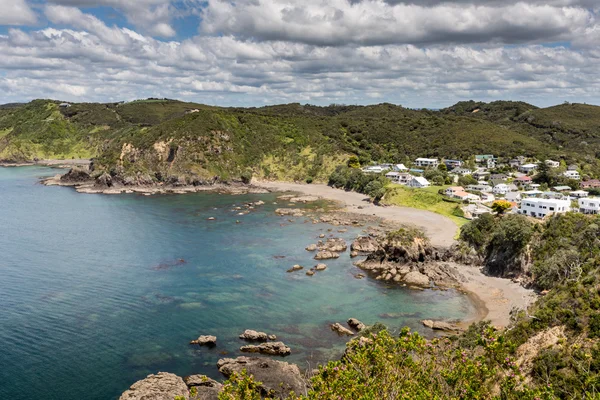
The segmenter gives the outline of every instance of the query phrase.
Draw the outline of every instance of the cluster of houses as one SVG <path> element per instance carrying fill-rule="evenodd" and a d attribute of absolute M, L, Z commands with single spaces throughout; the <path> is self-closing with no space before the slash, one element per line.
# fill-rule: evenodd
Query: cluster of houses
<path fill-rule="evenodd" d="M 532 177 L 539 167 L 540 162 L 528 162 L 525 157 L 518 157 L 500 166 L 497 158 L 492 155 L 475 155 L 475 169 L 466 168 L 461 160 L 441 160 L 434 158 L 418 158 L 412 163 L 416 168 L 409 168 L 402 164 L 382 164 L 363 168 L 363 172 L 383 174 L 392 182 L 412 188 L 424 188 L 432 185 L 422 175 L 426 169 L 438 168 L 440 164 L 444 164 L 456 183 L 461 176 L 472 176 L 478 183 L 464 187 L 460 186 L 449 187 L 443 192 L 446 197 L 470 203 L 482 205 L 493 202 L 497 199 L 503 199 L 513 203 L 513 212 L 537 218 L 543 218 L 549 214 L 562 213 L 575 210 L 585 214 L 600 214 L 600 198 L 590 198 L 587 190 L 600 187 L 600 179 L 581 181 L 579 190 L 573 190 L 568 186 L 556 186 L 547 191 L 540 191 L 540 185 L 533 183 Z M 563 173 L 567 179 L 581 180 L 577 165 L 569 165 Z M 514 170 L 508 173 L 491 173 L 493 169 L 508 165 Z M 552 168 L 560 168 L 560 162 L 546 159 L 543 163 Z"/>

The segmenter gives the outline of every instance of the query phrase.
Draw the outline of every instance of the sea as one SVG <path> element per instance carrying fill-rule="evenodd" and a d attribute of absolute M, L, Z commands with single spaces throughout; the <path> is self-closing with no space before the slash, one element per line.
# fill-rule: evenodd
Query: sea
<path fill-rule="evenodd" d="M 160 370 L 180 375 L 203 374 L 222 380 L 215 363 L 221 358 L 241 356 L 239 347 L 244 344 L 238 337 L 246 328 L 274 334 L 293 350 L 291 355 L 279 360 L 298 364 L 305 371 L 341 356 L 347 339 L 331 331 L 328 325 L 354 317 L 368 324 L 382 323 L 395 333 L 405 326 L 429 335 L 419 322 L 423 319 L 461 319 L 474 314 L 474 306 L 467 297 L 453 290 L 413 290 L 377 281 L 371 278 L 357 279 L 359 271 L 346 251 L 339 259 L 325 261 L 328 269 L 311 277 L 302 272 L 285 272 L 296 263 L 309 268 L 317 263 L 304 247 L 318 241 L 319 234 L 345 238 L 348 242 L 363 234 L 364 227 L 351 227 L 345 232 L 337 232 L 341 228 L 300 218 L 277 216 L 274 209 L 287 206 L 277 193 L 237 195 L 205 193 L 178 195 L 82 195 L 70 188 L 43 186 L 39 178 L 63 172 L 56 169 L 35 166 L 0 169 L 0 399 L 41 398 L 48 400 L 115 399 L 134 382 Z M 205 334 L 217 335 L 217 347 L 205 348 L 189 344 L 190 340 Z M 235 208 L 258 200 L 266 203 L 241 216 Z"/>

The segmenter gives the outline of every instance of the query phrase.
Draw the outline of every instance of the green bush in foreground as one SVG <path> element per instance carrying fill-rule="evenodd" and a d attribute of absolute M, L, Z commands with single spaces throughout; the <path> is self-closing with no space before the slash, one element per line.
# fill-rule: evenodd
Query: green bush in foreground
<path fill-rule="evenodd" d="M 525 380 L 510 353 L 512 348 L 505 338 L 487 325 L 479 325 L 465 338 L 471 338 L 472 343 L 464 343 L 461 348 L 457 342 L 447 338 L 428 340 L 406 328 L 395 338 L 386 330 L 347 344 L 347 352 L 341 361 L 330 362 L 325 366 L 320 367 L 319 372 L 312 378 L 311 387 L 307 395 L 289 397 L 295 400 L 337 399 L 370 399 L 375 400 L 390 399 L 555 399 L 551 387 L 532 388 L 525 384 Z M 255 399 L 257 383 L 247 376 L 234 377 L 227 382 L 225 391 L 220 396 L 220 400 Z"/>

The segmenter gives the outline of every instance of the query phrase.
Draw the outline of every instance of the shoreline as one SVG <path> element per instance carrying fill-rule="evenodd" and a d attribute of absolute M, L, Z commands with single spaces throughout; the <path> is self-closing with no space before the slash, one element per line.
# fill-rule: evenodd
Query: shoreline
<path fill-rule="evenodd" d="M 43 166 L 57 168 L 69 168 L 75 166 L 89 166 L 91 159 L 68 159 L 64 160 L 54 159 L 48 159 L 46 160 L 42 160 L 26 162 L 0 162 L 0 167 L 10 168 L 15 167 L 38 166 Z"/>

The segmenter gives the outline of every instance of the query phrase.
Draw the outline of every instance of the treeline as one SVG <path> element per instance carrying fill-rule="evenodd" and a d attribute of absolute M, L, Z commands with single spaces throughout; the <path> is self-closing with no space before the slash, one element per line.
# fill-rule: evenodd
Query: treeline
<path fill-rule="evenodd" d="M 341 165 L 336 168 L 329 178 L 328 185 L 337 188 L 341 188 L 346 190 L 365 194 L 372 198 L 375 202 L 379 202 L 384 196 L 386 192 L 386 187 L 390 182 L 385 176 L 378 174 L 366 174 L 359 169 Z"/>

